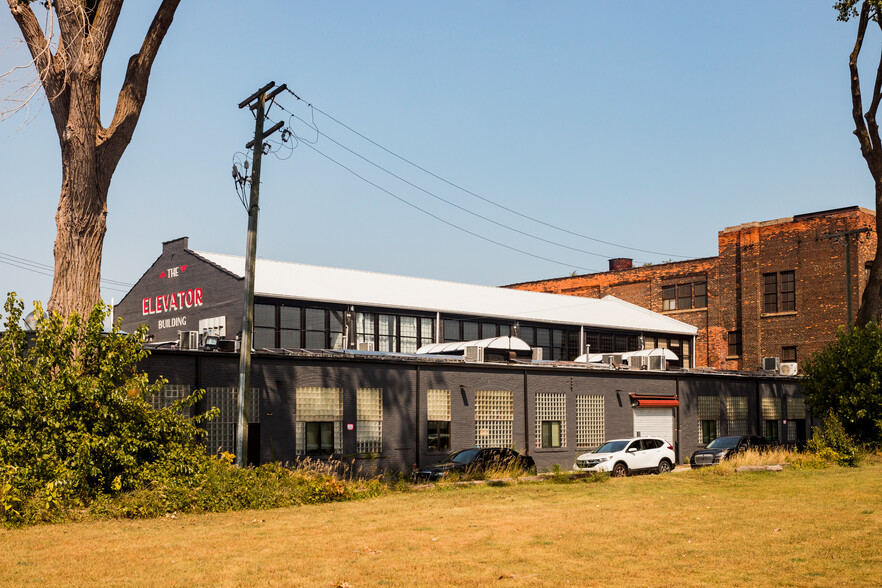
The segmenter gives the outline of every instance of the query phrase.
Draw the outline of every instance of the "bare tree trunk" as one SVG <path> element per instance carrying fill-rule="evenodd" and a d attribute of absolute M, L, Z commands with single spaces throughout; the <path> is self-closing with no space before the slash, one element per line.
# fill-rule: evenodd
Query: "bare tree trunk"
<path fill-rule="evenodd" d="M 871 322 L 879 323 L 882 318 L 882 213 L 882 182 L 876 181 L 875 185 L 876 219 L 876 227 L 877 243 L 876 256 L 871 266 L 867 285 L 863 294 L 860 308 L 856 316 L 855 325 L 863 326 Z"/>
<path fill-rule="evenodd" d="M 103 243 L 106 230 L 107 198 L 111 178 L 134 132 L 145 100 L 150 71 L 161 43 L 171 23 L 180 0 L 162 0 L 145 36 L 140 51 L 130 58 L 111 124 L 105 129 L 100 122 L 100 95 L 102 64 L 124 0 L 46 0 L 46 8 L 54 13 L 59 29 L 47 37 L 29 3 L 18 0 L 6 0 L 30 51 L 52 113 L 61 150 L 62 168 L 62 186 L 56 218 L 57 235 L 54 247 L 55 265 L 52 293 L 46 307 L 64 314 L 75 312 L 85 315 L 100 301 L 100 278 Z"/>

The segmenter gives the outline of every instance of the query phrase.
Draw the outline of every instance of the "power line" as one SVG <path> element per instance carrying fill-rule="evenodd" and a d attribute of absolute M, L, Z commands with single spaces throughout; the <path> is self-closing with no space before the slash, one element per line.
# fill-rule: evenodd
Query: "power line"
<path fill-rule="evenodd" d="M 54 267 L 49 265 L 27 259 L 2 252 L 0 252 L 0 263 L 42 275 L 50 277 L 54 276 Z M 101 278 L 102 283 L 130 288 L 133 284 L 116 280 Z M 128 290 L 106 286 L 105 289 L 123 292 L 128 292 Z"/>
<path fill-rule="evenodd" d="M 307 142 L 303 143 L 314 151 L 342 168 L 363 181 L 403 203 L 451 227 L 475 237 L 502 247 L 534 258 L 563 266 L 585 270 L 591 272 L 598 272 L 599 270 L 566 263 L 541 256 L 510 246 L 474 232 L 446 220 L 416 205 L 371 181 L 340 162 L 334 159 Z"/>
<path fill-rule="evenodd" d="M 287 91 L 299 101 L 304 102 L 308 108 L 316 111 L 375 146 L 402 161 L 431 176 L 471 196 L 517 216 L 567 234 L 600 243 L 623 249 L 656 255 L 687 259 L 691 257 L 632 247 L 602 240 L 569 230 L 522 213 L 484 197 L 453 182 L 398 154 L 373 140 L 312 104 L 305 101 L 288 88 Z"/>
<path fill-rule="evenodd" d="M 524 236 L 552 245 L 573 251 L 609 260 L 611 256 L 597 253 L 559 243 L 527 232 L 516 228 L 470 210 L 438 195 L 414 183 L 365 157 L 339 142 L 325 133 L 313 127 L 317 134 L 322 136 L 353 155 L 410 186 L 446 204 L 473 216 Z M 281 109 L 303 122 L 309 124 L 298 116 L 279 105 Z"/>

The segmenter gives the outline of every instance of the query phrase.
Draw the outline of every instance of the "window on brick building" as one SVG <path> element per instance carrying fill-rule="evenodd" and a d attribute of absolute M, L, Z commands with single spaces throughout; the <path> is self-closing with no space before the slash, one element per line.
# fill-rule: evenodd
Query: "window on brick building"
<path fill-rule="evenodd" d="M 679 310 L 686 310 L 696 308 L 707 308 L 707 291 L 706 282 L 691 282 L 674 285 L 662 286 L 662 307 L 663 311 Z"/>
<path fill-rule="evenodd" d="M 732 331 L 728 333 L 728 356 L 742 356 L 742 336 L 740 331 Z"/>
<path fill-rule="evenodd" d="M 781 356 L 781 362 L 797 362 L 797 350 L 796 346 L 786 346 L 782 347 Z"/>
<path fill-rule="evenodd" d="M 795 272 L 791 270 L 778 273 L 773 272 L 763 274 L 763 313 L 770 313 L 796 311 L 795 282 Z"/>

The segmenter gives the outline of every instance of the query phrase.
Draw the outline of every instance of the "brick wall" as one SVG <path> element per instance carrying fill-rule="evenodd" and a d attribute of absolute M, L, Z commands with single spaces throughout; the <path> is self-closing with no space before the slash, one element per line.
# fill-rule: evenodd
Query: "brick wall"
<path fill-rule="evenodd" d="M 731 227 L 718 232 L 719 256 L 713 257 L 510 285 L 518 289 L 593 297 L 612 295 L 698 327 L 695 353 L 696 365 L 727 369 L 755 369 L 764 357 L 781 357 L 783 347 L 796 347 L 798 363 L 834 339 L 837 328 L 847 324 L 846 268 L 846 233 L 853 232 L 849 237 L 852 289 L 852 317 L 856 314 L 866 280 L 865 266 L 874 259 L 876 244 L 874 212 L 858 207 L 841 209 Z M 796 311 L 764 312 L 764 274 L 794 271 Z M 674 284 L 707 281 L 707 308 L 667 311 L 663 310 L 662 287 Z M 741 331 L 742 353 L 729 355 L 729 332 Z"/>

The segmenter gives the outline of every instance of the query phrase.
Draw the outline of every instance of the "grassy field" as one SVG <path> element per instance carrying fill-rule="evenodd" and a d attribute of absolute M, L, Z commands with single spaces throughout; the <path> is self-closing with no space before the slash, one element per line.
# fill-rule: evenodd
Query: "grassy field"
<path fill-rule="evenodd" d="M 0 531 L 0 585 L 153 585 L 406 586 L 439 585 L 470 586 L 560 585 L 715 586 L 878 586 L 882 575 L 882 459 L 873 458 L 858 469 L 795 470 L 721 475 L 709 470 L 571 484 L 535 483 L 458 487 L 394 494 L 362 501 L 277 510 L 132 521 L 108 521 Z"/>

